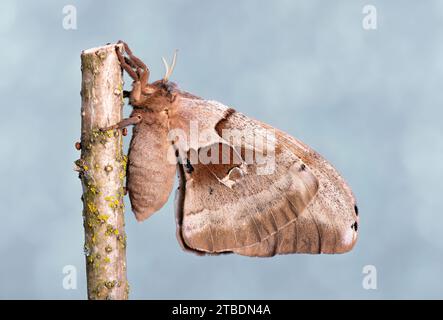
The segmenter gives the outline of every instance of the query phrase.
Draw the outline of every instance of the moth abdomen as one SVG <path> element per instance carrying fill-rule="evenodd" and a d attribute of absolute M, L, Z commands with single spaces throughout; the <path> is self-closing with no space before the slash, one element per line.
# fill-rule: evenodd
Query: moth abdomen
<path fill-rule="evenodd" d="M 142 123 L 134 127 L 134 132 L 132 137 L 128 159 L 128 168 L 127 187 L 129 194 L 132 208 L 136 216 L 137 220 L 141 221 L 147 218 L 162 207 L 167 200 L 172 189 L 175 174 L 176 166 L 175 162 L 172 162 L 168 152 L 173 152 L 171 147 L 167 140 L 167 127 L 160 123 L 155 122 L 151 124 Z"/>

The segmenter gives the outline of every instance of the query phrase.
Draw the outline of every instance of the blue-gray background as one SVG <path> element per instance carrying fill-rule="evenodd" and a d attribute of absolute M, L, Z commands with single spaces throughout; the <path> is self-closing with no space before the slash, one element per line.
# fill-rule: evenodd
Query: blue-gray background
<path fill-rule="evenodd" d="M 203 97 L 215 99 L 288 132 L 314 147 L 336 166 L 355 191 L 361 214 L 360 238 L 353 251 L 344 255 L 328 256 L 288 255 L 265 260 L 235 256 L 199 257 L 182 252 L 176 241 L 172 198 L 162 210 L 143 224 L 136 223 L 127 205 L 128 269 L 132 298 L 443 298 L 443 187 L 442 94 L 443 72 L 443 3 L 439 1 L 226 1 L 0 1 L 0 31 L 2 42 L 0 91 L 2 98 L 0 123 L 1 159 L 0 298 L 85 298 L 81 188 L 72 164 L 79 156 L 73 145 L 80 133 L 80 51 L 123 38 L 151 68 L 153 80 L 164 75 L 160 56 L 170 56 L 175 48 L 179 49 L 178 63 L 172 79 L 184 89 Z M 365 4 L 374 4 L 378 11 L 378 29 L 369 31 L 362 29 L 362 9 Z M 78 271 L 78 289 L 69 291 L 62 288 L 64 265 L 75 265 Z M 364 265 L 375 265 L 378 272 L 378 290 L 365 290 L 362 286 Z M 62 9 L 68 3 L 77 7 L 77 30 L 64 30 Z"/>

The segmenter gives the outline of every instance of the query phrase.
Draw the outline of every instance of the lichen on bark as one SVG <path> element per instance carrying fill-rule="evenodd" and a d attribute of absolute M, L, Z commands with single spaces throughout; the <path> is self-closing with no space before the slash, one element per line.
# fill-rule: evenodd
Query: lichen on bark
<path fill-rule="evenodd" d="M 126 234 L 124 228 L 124 183 L 127 159 L 123 152 L 122 133 L 118 130 L 101 131 L 101 129 L 119 122 L 122 118 L 123 94 L 122 71 L 115 50 L 116 46 L 121 48 L 121 45 L 108 45 L 83 51 L 81 55 L 82 85 L 81 94 L 82 98 L 81 115 L 81 158 L 75 162 L 83 188 L 83 216 L 85 235 L 84 251 L 86 258 L 86 264 L 88 295 L 88 299 L 127 299 L 129 288 L 126 273 Z"/>

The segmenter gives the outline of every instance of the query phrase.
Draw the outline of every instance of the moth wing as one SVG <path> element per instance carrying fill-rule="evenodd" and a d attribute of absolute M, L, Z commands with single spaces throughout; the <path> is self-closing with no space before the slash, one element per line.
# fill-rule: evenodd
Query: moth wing
<path fill-rule="evenodd" d="M 251 119 L 216 102 L 187 99 L 184 110 L 177 108 L 177 125 L 185 128 L 186 121 L 193 120 L 199 123 L 199 129 L 207 131 L 196 148 L 180 146 L 180 156 L 189 158 L 194 153 L 206 155 L 203 160 L 179 163 L 180 185 L 176 195 L 177 237 L 184 248 L 202 254 L 206 253 L 215 254 L 231 252 L 249 256 L 272 256 L 276 254 L 299 253 L 342 253 L 351 249 L 357 238 L 358 217 L 352 193 L 335 169 L 318 154 L 294 138 L 265 124 Z M 232 139 L 233 131 L 242 134 L 242 140 Z M 208 116 L 200 118 L 202 110 Z M 253 160 L 245 158 L 252 153 Z M 228 140 L 224 131 L 228 131 Z"/>

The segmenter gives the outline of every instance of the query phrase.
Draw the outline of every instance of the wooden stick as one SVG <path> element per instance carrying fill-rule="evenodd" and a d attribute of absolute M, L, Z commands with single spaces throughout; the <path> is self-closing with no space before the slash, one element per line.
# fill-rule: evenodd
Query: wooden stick
<path fill-rule="evenodd" d="M 82 78 L 81 137 L 81 144 L 76 146 L 81 148 L 81 158 L 76 161 L 76 169 L 79 173 L 83 189 L 83 215 L 84 219 L 86 264 L 88 295 L 88 299 L 127 299 L 129 288 L 126 275 L 126 235 L 124 229 L 124 183 L 127 159 L 122 150 L 122 137 L 121 130 L 100 131 L 100 128 L 108 127 L 122 120 L 123 93 L 122 72 L 115 50 L 116 46 L 121 50 L 122 46 L 113 44 L 83 51 L 81 55 Z"/>

